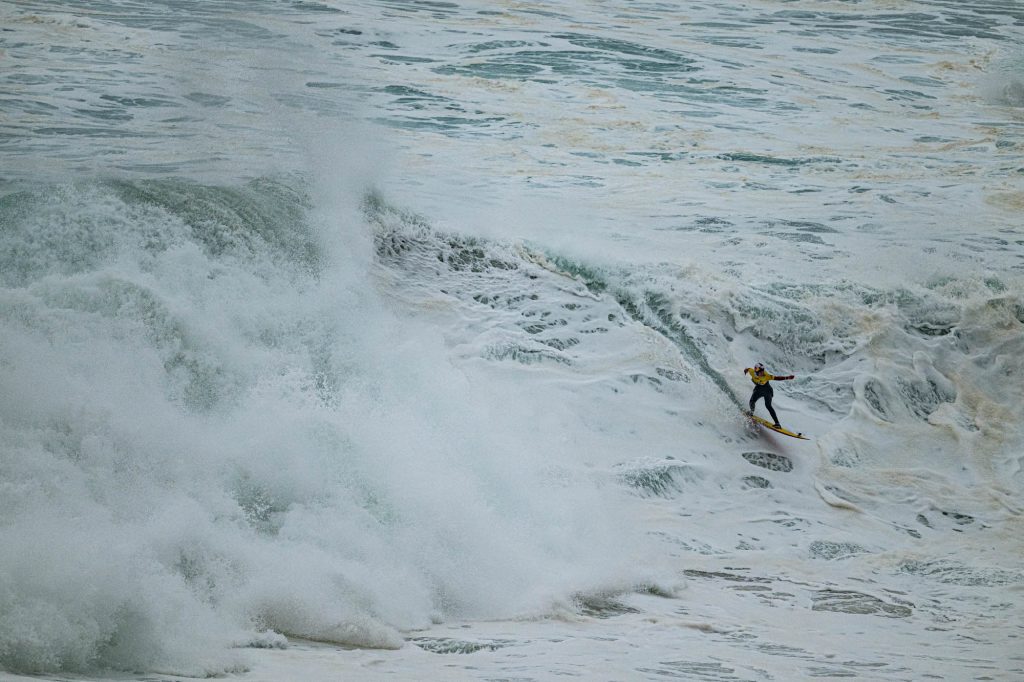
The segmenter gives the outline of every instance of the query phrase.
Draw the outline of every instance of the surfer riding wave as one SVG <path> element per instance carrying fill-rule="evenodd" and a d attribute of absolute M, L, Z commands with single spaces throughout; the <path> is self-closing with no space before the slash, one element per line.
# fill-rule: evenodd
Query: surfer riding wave
<path fill-rule="evenodd" d="M 765 405 L 774 422 L 775 428 L 782 428 L 776 413 L 772 405 L 773 389 L 769 383 L 770 379 L 780 381 L 795 379 L 794 375 L 780 376 L 773 375 L 766 372 L 763 363 L 758 362 L 751 368 L 744 369 L 744 373 L 749 375 L 755 386 L 749 401 L 749 411 L 752 416 L 757 400 L 764 398 Z"/>

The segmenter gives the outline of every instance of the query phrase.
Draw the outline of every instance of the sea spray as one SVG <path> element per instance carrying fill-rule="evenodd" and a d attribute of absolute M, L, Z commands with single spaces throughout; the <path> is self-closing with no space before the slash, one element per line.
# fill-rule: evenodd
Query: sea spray
<path fill-rule="evenodd" d="M 551 485 L 544 435 L 523 437 L 525 405 L 507 402 L 513 392 L 475 384 L 452 367 L 443 340 L 426 325 L 391 314 L 371 287 L 369 273 L 345 272 L 366 262 L 360 255 L 328 250 L 337 240 L 319 238 L 320 225 L 304 223 L 309 199 L 276 180 L 224 188 L 175 180 L 59 187 L 7 198 L 5 205 L 2 394 L 3 442 L 2 664 L 9 669 L 36 672 L 100 667 L 161 669 L 199 675 L 239 665 L 226 646 L 258 639 L 263 630 L 366 647 L 400 647 L 401 633 L 447 617 L 501 617 L 541 612 L 561 596 L 631 579 L 625 563 L 596 559 L 624 541 L 625 519 L 612 519 L 592 482 L 577 477 Z"/>

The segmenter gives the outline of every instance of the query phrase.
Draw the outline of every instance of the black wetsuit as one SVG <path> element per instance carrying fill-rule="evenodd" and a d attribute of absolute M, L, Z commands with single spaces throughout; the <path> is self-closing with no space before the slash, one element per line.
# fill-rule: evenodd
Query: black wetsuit
<path fill-rule="evenodd" d="M 758 399 L 764 398 L 765 405 L 775 424 L 780 424 L 777 415 L 772 406 L 773 393 L 773 389 L 769 383 L 765 383 L 760 385 L 755 385 L 753 392 L 749 401 L 749 407 L 752 414 L 755 408 L 755 404 Z"/>

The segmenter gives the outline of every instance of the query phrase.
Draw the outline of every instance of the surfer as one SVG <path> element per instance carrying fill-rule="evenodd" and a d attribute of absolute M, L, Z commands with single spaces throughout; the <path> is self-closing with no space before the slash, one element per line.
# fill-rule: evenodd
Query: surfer
<path fill-rule="evenodd" d="M 749 375 L 755 386 L 749 401 L 750 415 L 754 412 L 756 402 L 759 398 L 764 398 L 765 405 L 773 420 L 775 428 L 782 428 L 775 411 L 772 406 L 773 389 L 768 382 L 773 379 L 780 381 L 794 379 L 794 375 L 782 376 L 775 376 L 766 372 L 763 363 L 758 362 L 751 368 L 745 368 L 744 373 Z"/>

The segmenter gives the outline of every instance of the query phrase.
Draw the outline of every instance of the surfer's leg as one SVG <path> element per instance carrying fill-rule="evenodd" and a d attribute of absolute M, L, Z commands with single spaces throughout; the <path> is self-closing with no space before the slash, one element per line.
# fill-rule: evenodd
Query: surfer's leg
<path fill-rule="evenodd" d="M 757 401 L 767 396 L 768 395 L 763 385 L 756 385 L 749 401 L 750 413 L 754 413 Z"/>
<path fill-rule="evenodd" d="M 769 393 L 764 396 L 765 405 L 773 420 L 776 427 L 781 427 L 780 423 L 776 413 L 772 406 L 772 393 Z"/>

